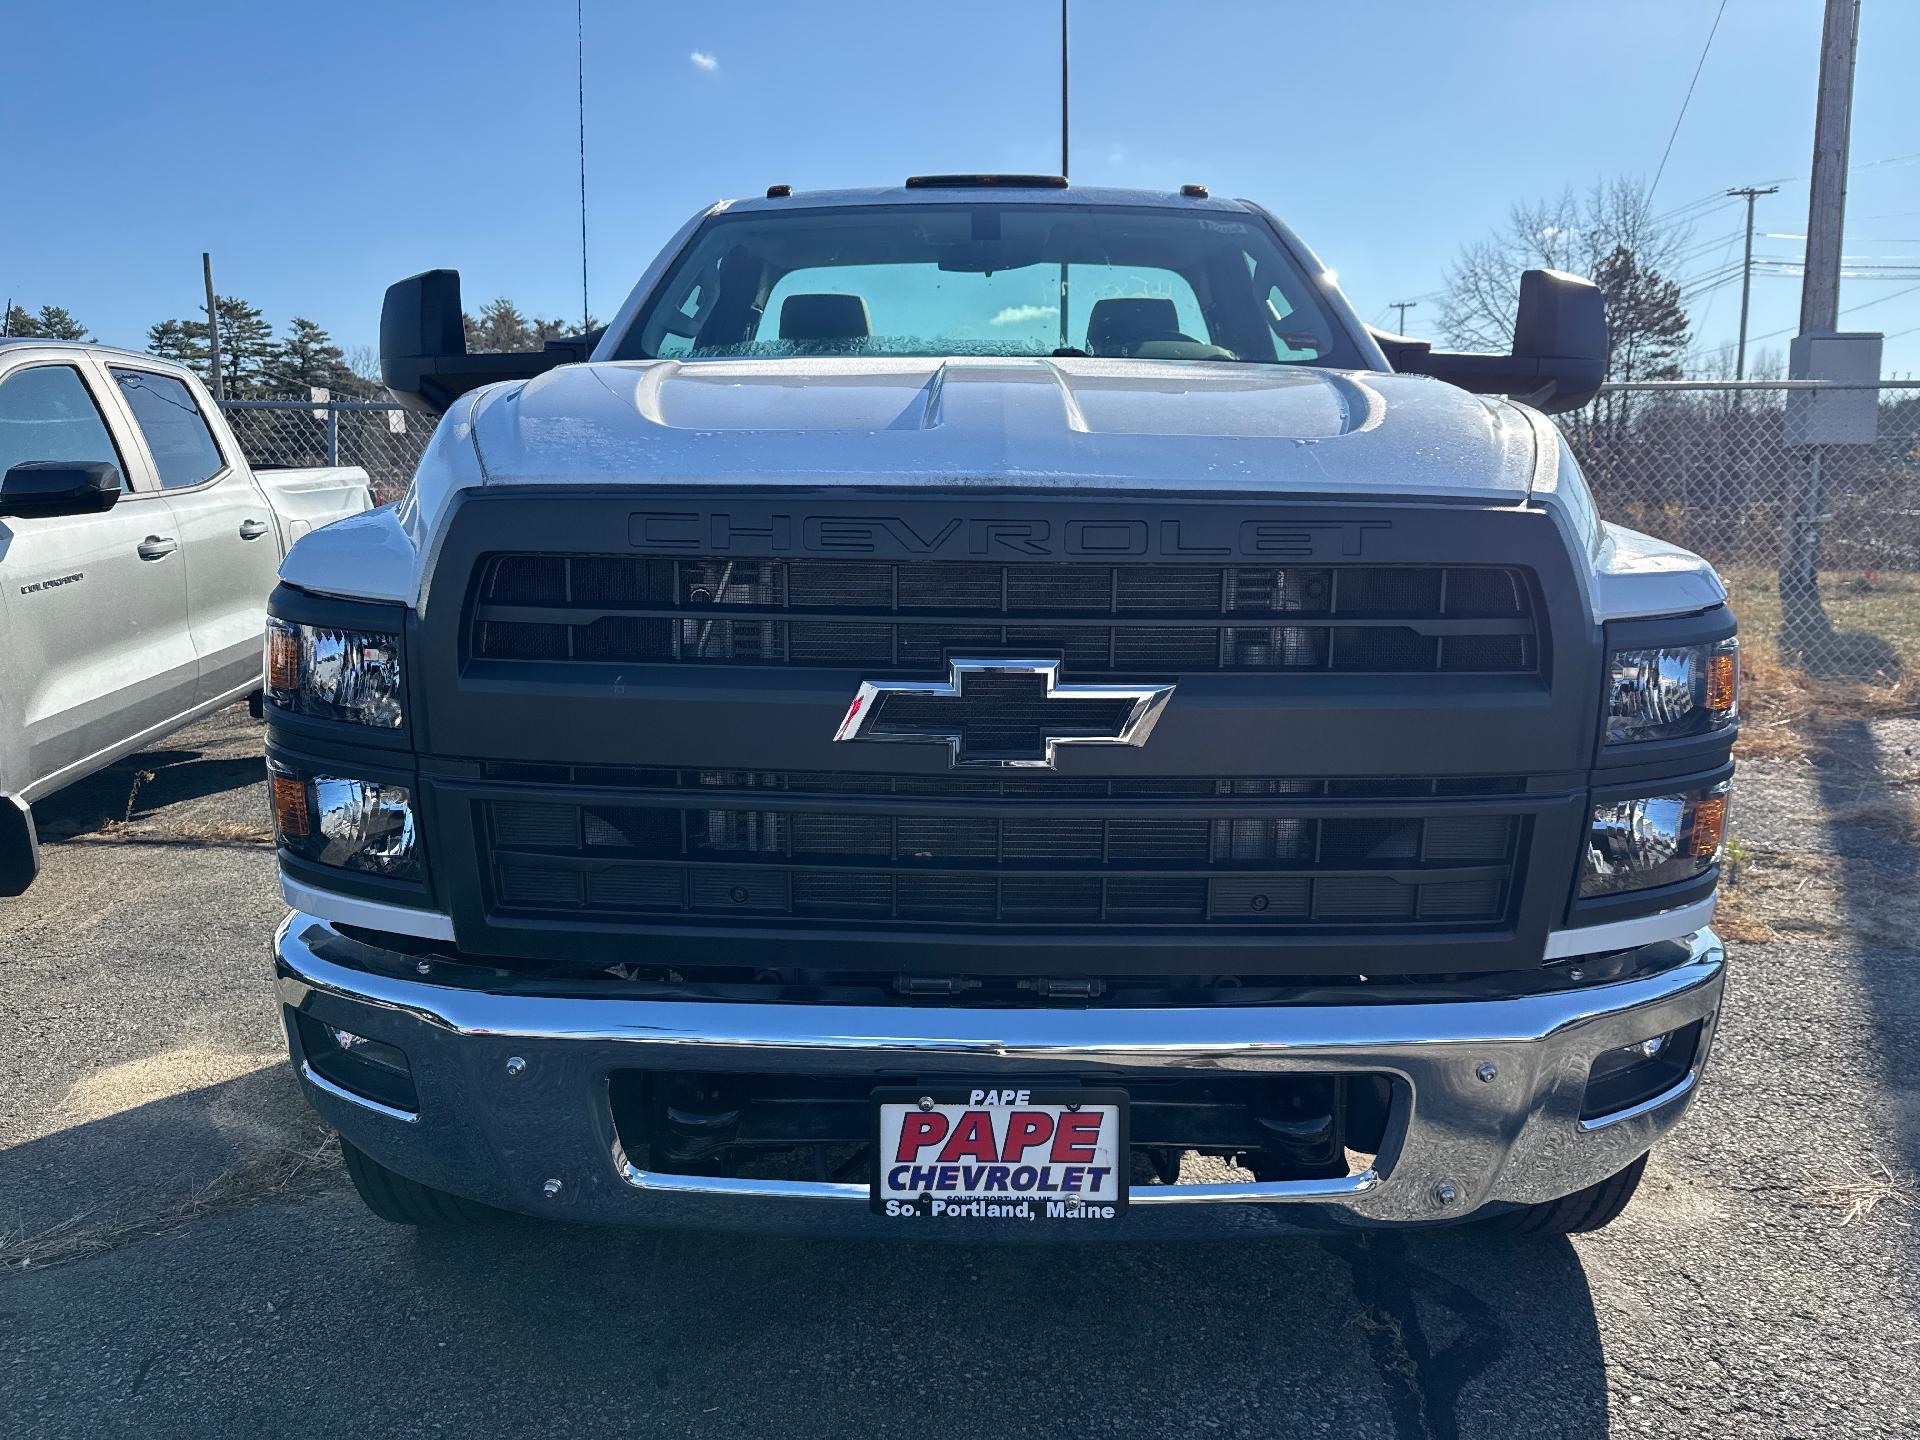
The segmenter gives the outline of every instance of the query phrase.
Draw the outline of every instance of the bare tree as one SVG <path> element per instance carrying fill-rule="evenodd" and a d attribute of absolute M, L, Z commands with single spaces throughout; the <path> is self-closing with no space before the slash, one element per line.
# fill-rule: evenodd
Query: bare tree
<path fill-rule="evenodd" d="M 1648 213 L 1645 188 L 1637 179 L 1620 177 L 1595 184 L 1581 197 L 1570 186 L 1557 197 L 1513 205 L 1506 223 L 1490 236 L 1465 244 L 1445 274 L 1439 321 L 1445 341 L 1458 349 L 1499 351 L 1510 347 L 1521 272 L 1529 268 L 1551 268 L 1596 278 L 1616 250 L 1626 251 L 1638 272 L 1670 276 L 1693 233 L 1689 227 L 1662 224 Z"/>

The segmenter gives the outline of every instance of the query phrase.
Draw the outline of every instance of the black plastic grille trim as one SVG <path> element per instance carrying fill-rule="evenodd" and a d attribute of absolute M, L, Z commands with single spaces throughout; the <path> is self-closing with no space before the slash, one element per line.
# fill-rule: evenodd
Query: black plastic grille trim
<path fill-rule="evenodd" d="M 803 772 L 622 766 L 579 766 L 497 761 L 482 764 L 485 780 L 600 789 L 781 791 L 798 795 L 1146 799 L 1264 798 L 1269 797 L 1392 799 L 1517 795 L 1525 792 L 1525 781 L 1517 777 L 1072 777 L 1048 774 L 963 775 L 902 775 L 855 772 Z"/>
<path fill-rule="evenodd" d="M 900 674 L 939 674 L 949 656 L 968 651 L 1059 654 L 1076 675 L 1254 670 L 1356 673 L 1536 673 L 1540 661 L 1531 588 L 1523 571 L 1499 566 L 1263 565 L 911 562 L 508 554 L 484 557 L 472 612 L 469 651 L 476 660 L 609 663 L 714 663 L 836 668 L 881 666 Z"/>
<path fill-rule="evenodd" d="M 497 910 L 587 915 L 696 915 L 857 922 L 933 922 L 993 925 L 1166 925 L 1319 928 L 1358 924 L 1440 929 L 1489 926 L 1507 918 L 1525 819 L 1484 809 L 1456 815 L 1245 815 L 1149 819 L 1067 815 L 862 813 L 529 798 L 479 802 Z"/>

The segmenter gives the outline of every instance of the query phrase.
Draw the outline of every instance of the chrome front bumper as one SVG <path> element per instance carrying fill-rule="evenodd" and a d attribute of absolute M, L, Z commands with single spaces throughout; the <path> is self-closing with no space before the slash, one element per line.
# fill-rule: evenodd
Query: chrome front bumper
<path fill-rule="evenodd" d="M 397 1046 L 410 1058 L 419 1113 L 392 1110 L 328 1083 L 306 1066 L 293 1025 L 289 1039 L 311 1103 L 344 1136 L 387 1167 L 421 1182 L 509 1210 L 578 1221 L 898 1234 L 902 1228 L 870 1214 L 867 1186 L 648 1173 L 627 1161 L 614 1130 L 607 1077 L 621 1068 L 870 1074 L 877 1084 L 909 1083 L 921 1076 L 1039 1079 L 1154 1069 L 1389 1074 L 1400 1082 L 1386 1140 L 1372 1170 L 1343 1179 L 1197 1186 L 1135 1186 L 1123 1230 L 1088 1225 L 1016 1227 L 1060 1236 L 1112 1238 L 1453 1221 L 1492 1206 L 1554 1200 L 1619 1171 L 1674 1126 L 1690 1100 L 1710 1049 L 1724 986 L 1725 953 L 1710 928 L 1676 943 L 1672 965 L 1629 981 L 1511 999 L 1250 1008 L 1029 1010 L 732 1003 L 510 995 L 398 977 L 412 963 L 342 935 L 326 922 L 295 911 L 275 936 L 279 1001 L 290 1011 Z M 1702 1020 L 1695 1065 L 1672 1089 L 1623 1113 L 1583 1122 L 1580 1111 L 1593 1056 Z"/>

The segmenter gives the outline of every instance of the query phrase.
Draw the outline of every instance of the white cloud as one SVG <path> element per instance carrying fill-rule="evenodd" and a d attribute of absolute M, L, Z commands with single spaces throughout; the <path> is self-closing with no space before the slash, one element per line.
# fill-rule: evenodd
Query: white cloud
<path fill-rule="evenodd" d="M 994 326 L 1020 325 L 1055 317 L 1059 314 L 1056 306 L 1028 304 L 1003 308 L 990 319 L 989 323 Z"/>
<path fill-rule="evenodd" d="M 711 52 L 697 50 L 690 53 L 689 59 L 696 68 L 706 72 L 716 71 L 719 67 L 719 62 L 716 55 Z"/>

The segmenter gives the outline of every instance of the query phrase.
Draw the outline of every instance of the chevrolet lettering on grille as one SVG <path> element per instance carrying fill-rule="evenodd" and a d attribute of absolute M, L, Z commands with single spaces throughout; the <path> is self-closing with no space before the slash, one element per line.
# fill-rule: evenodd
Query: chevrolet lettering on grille
<path fill-rule="evenodd" d="M 1058 660 L 985 658 L 950 660 L 947 681 L 863 680 L 836 733 L 834 740 L 945 744 L 954 767 L 1054 768 L 1056 748 L 1062 745 L 1143 745 L 1172 695 L 1175 685 L 1075 684 L 1061 682 Z"/>

